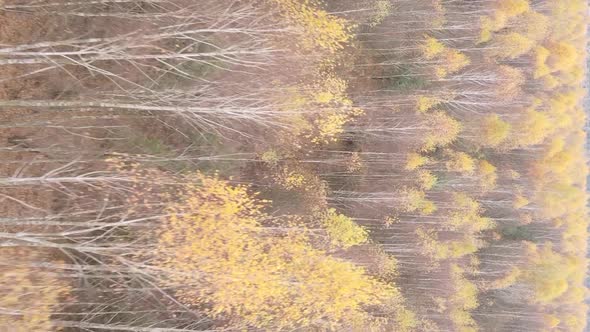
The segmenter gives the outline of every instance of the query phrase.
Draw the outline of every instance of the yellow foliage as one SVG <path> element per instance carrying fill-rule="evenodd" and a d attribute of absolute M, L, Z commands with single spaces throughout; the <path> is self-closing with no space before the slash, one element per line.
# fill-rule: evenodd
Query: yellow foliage
<path fill-rule="evenodd" d="M 350 218 L 344 215 L 337 213 L 335 209 L 328 209 L 322 217 L 322 222 L 331 240 L 332 244 L 345 248 L 366 243 L 368 240 L 368 232 L 362 227 L 358 225 Z"/>
<path fill-rule="evenodd" d="M 569 170 L 580 161 L 579 157 L 576 153 L 576 151 L 568 148 L 568 149 L 556 152 L 551 155 L 544 156 L 544 160 L 539 165 L 543 170 L 545 174 L 549 173 L 553 173 L 559 177 Z M 581 164 L 585 163 L 582 160 L 580 163 Z"/>
<path fill-rule="evenodd" d="M 478 295 L 478 290 L 475 284 L 470 281 L 464 277 L 462 273 L 453 273 L 453 282 L 455 289 L 455 291 L 452 296 L 451 299 L 454 308 L 458 308 L 462 310 L 467 311 L 475 309 L 478 305 L 477 297 Z M 452 265 L 457 266 L 456 263 Z"/>
<path fill-rule="evenodd" d="M 545 76 L 551 73 L 551 69 L 547 66 L 546 62 L 550 55 L 550 51 L 544 47 L 540 46 L 537 46 L 534 51 L 535 64 L 534 71 L 534 78 L 540 78 Z"/>
<path fill-rule="evenodd" d="M 477 201 L 463 193 L 453 193 L 453 205 L 454 209 L 448 217 L 448 223 L 444 226 L 448 229 L 456 231 L 462 230 L 464 234 L 473 234 L 493 228 L 495 225 L 491 219 L 481 216 L 482 209 Z"/>
<path fill-rule="evenodd" d="M 463 193 L 453 193 L 453 199 L 454 207 L 459 210 L 466 210 L 470 212 L 480 213 L 480 204 L 474 199 L 468 196 L 467 194 Z"/>
<path fill-rule="evenodd" d="M 55 273 L 43 268 L 32 267 L 36 264 L 43 263 L 41 256 L 31 251 L 14 247 L 5 247 L 0 250 L 1 257 L 15 257 L 10 266 L 1 266 L 0 291 L 0 303 L 3 313 L 0 313 L 0 329 L 9 327 L 9 331 L 19 332 L 42 331 L 61 331 L 60 327 L 53 324 L 51 317 L 53 312 L 60 304 L 61 300 L 71 292 L 71 288 L 69 284 Z M 11 312 L 17 314 L 9 314 Z"/>
<path fill-rule="evenodd" d="M 314 325 L 322 325 L 332 328 L 348 324 L 369 324 L 370 316 L 362 309 L 366 305 L 377 305 L 385 303 L 388 298 L 395 295 L 394 289 L 367 276 L 363 269 L 330 257 L 309 245 L 304 232 L 290 232 L 281 237 L 269 236 L 259 222 L 268 217 L 260 211 L 263 206 L 249 195 L 245 187 L 231 186 L 226 182 L 217 178 L 196 174 L 199 184 L 186 184 L 176 196 L 177 201 L 169 205 L 170 216 L 164 218 L 158 232 L 158 248 L 153 252 L 155 265 L 167 272 L 166 287 L 173 287 L 179 300 L 188 305 L 206 304 L 210 307 L 209 314 L 214 317 L 227 317 L 242 320 L 251 326 L 278 329 Z"/>
<path fill-rule="evenodd" d="M 326 144 L 331 142 L 335 142 L 340 134 L 344 132 L 344 125 L 350 121 L 351 116 L 347 114 L 342 114 L 338 112 L 333 112 L 326 116 L 322 116 L 315 120 L 315 125 L 318 131 L 311 138 L 311 142 L 318 144 Z"/>
<path fill-rule="evenodd" d="M 518 172 L 514 170 L 508 170 L 507 173 L 508 178 L 513 180 L 517 180 L 521 178 L 521 174 Z"/>
<path fill-rule="evenodd" d="M 556 182 L 545 185 L 544 190 L 536 193 L 535 201 L 541 208 L 540 214 L 541 213 L 543 217 L 550 219 L 560 217 L 568 213 L 574 212 L 577 209 L 584 206 L 586 201 L 585 192 L 576 186 L 571 184 L 565 183 Z"/>
<path fill-rule="evenodd" d="M 521 26 L 521 29 L 524 35 L 533 40 L 537 41 L 541 41 L 547 36 L 550 24 L 550 18 L 540 13 L 533 11 L 529 11 L 522 15 L 518 20 Z"/>
<path fill-rule="evenodd" d="M 392 13 L 393 7 L 390 1 L 388 0 L 376 0 L 375 4 L 374 5 L 374 13 L 370 21 L 369 26 L 374 27 L 378 25 L 383 22 L 384 19 Z"/>
<path fill-rule="evenodd" d="M 436 176 L 431 172 L 426 170 L 419 170 L 417 174 L 417 180 L 419 185 L 422 190 L 429 190 L 433 188 L 436 184 L 438 180 Z"/>
<path fill-rule="evenodd" d="M 569 86 L 571 87 L 576 86 L 581 86 L 581 85 L 585 78 L 585 67 L 577 62 L 565 71 L 561 71 L 557 77 L 560 85 Z"/>
<path fill-rule="evenodd" d="M 371 274 L 378 276 L 381 280 L 391 280 L 397 276 L 398 271 L 398 262 L 393 255 L 388 254 L 384 250 L 379 247 L 376 247 L 371 249 L 370 256 L 374 262 L 370 270 Z"/>
<path fill-rule="evenodd" d="M 435 302 L 436 306 L 436 310 L 438 313 L 442 313 L 446 311 L 447 309 L 447 300 L 444 298 L 440 297 L 436 297 L 432 299 Z"/>
<path fill-rule="evenodd" d="M 539 144 L 543 142 L 547 136 L 551 135 L 553 127 L 551 120 L 546 114 L 532 110 L 527 110 L 515 126 L 513 137 L 517 146 L 527 146 Z"/>
<path fill-rule="evenodd" d="M 480 183 L 483 189 L 487 190 L 491 190 L 495 188 L 498 176 L 496 172 L 496 167 L 491 164 L 485 160 L 481 160 L 478 164 L 478 173 L 480 177 Z"/>
<path fill-rule="evenodd" d="M 446 77 L 450 74 L 456 73 L 457 72 L 470 64 L 470 59 L 466 55 L 459 51 L 454 49 L 446 48 L 442 52 L 436 56 L 438 64 L 434 68 L 436 77 L 441 79 Z"/>
<path fill-rule="evenodd" d="M 580 55 L 577 48 L 573 45 L 569 43 L 565 42 L 547 44 L 547 48 L 550 52 L 550 56 L 548 60 L 548 65 L 555 71 L 566 71 L 579 63 L 579 59 Z"/>
<path fill-rule="evenodd" d="M 400 192 L 401 200 L 400 209 L 407 212 L 412 212 L 417 211 L 423 215 L 429 215 L 435 212 L 437 208 L 433 201 L 427 200 L 424 192 L 416 189 L 410 188 L 405 188 Z"/>
<path fill-rule="evenodd" d="M 425 40 L 421 47 L 422 47 L 422 52 L 425 58 L 430 60 L 435 58 L 436 57 L 446 50 L 446 46 L 436 39 L 436 38 L 428 36 L 425 36 Z"/>
<path fill-rule="evenodd" d="M 539 283 L 535 285 L 536 287 L 536 296 L 535 300 L 544 303 L 548 303 L 562 294 L 566 292 L 568 288 L 568 284 L 567 280 L 561 279 L 554 281 L 539 281 Z"/>
<path fill-rule="evenodd" d="M 492 39 L 493 33 L 498 31 L 502 29 L 506 26 L 508 18 L 503 12 L 497 12 L 490 16 L 484 16 L 480 17 L 480 35 L 478 43 L 484 43 L 489 41 Z"/>
<path fill-rule="evenodd" d="M 520 209 L 524 207 L 530 203 L 530 201 L 525 197 L 519 194 L 519 195 L 516 196 L 513 201 L 513 208 L 516 209 Z"/>
<path fill-rule="evenodd" d="M 424 143 L 421 150 L 425 152 L 431 151 L 438 147 L 443 147 L 452 143 L 456 139 L 462 128 L 461 124 L 456 120 L 452 118 L 442 111 L 437 111 L 427 115 L 426 124 L 430 131 L 425 135 Z"/>
<path fill-rule="evenodd" d="M 442 0 L 432 0 L 432 6 L 434 10 L 434 15 L 431 19 L 430 22 L 432 27 L 435 28 L 443 28 L 447 21 L 446 16 L 445 18 L 446 13 L 446 9 L 442 2 Z"/>
<path fill-rule="evenodd" d="M 282 14 L 283 18 L 302 30 L 300 37 L 300 43 L 302 48 L 307 51 L 312 51 L 316 48 L 324 49 L 330 52 L 335 52 L 343 48 L 343 45 L 349 42 L 352 38 L 351 31 L 353 27 L 344 19 L 334 16 L 319 8 L 315 1 L 281 0 L 268 0 L 277 5 Z"/>
<path fill-rule="evenodd" d="M 436 212 L 438 208 L 434 202 L 429 200 L 425 200 L 422 204 L 419 210 L 420 214 L 423 215 L 431 215 L 435 212 Z"/>
<path fill-rule="evenodd" d="M 550 103 L 551 107 L 555 101 L 564 105 L 568 108 L 572 109 L 579 105 L 581 101 L 586 95 L 586 90 L 579 88 L 569 90 L 569 91 L 559 94 L 554 98 L 551 99 Z"/>
<path fill-rule="evenodd" d="M 448 74 L 454 73 L 462 69 L 470 64 L 470 59 L 466 55 L 461 52 L 457 50 L 452 49 L 448 49 L 443 52 L 442 56 L 444 62 L 443 64 Z"/>
<path fill-rule="evenodd" d="M 351 32 L 353 28 L 346 20 L 332 15 L 321 9 L 318 1 L 312 0 L 299 1 L 295 0 L 267 0 L 278 7 L 283 18 L 292 25 L 301 30 L 299 43 L 302 50 L 309 52 L 317 50 L 324 50 L 333 54 L 329 57 L 325 56 L 317 66 L 313 84 L 290 87 L 281 98 L 281 109 L 285 111 L 285 122 L 289 124 L 292 135 L 301 136 L 315 144 L 326 144 L 337 141 L 338 135 L 344 131 L 344 126 L 355 117 L 363 114 L 362 110 L 352 107 L 352 102 L 347 95 L 348 82 L 333 72 L 336 61 L 334 54 L 353 38 Z M 307 112 L 314 108 L 316 112 Z"/>
<path fill-rule="evenodd" d="M 299 189 L 303 189 L 306 183 L 306 179 L 305 175 L 285 167 L 280 175 L 277 179 L 279 182 L 285 189 L 290 190 Z"/>
<path fill-rule="evenodd" d="M 397 327 L 400 332 L 410 332 L 414 330 L 418 324 L 418 321 L 415 314 L 411 310 L 403 309 L 398 311 L 396 315 L 395 320 L 397 324 Z"/>
<path fill-rule="evenodd" d="M 588 289 L 584 286 L 581 286 L 582 282 L 581 281 L 579 286 L 573 285 L 569 287 L 567 292 L 563 295 L 563 298 L 564 302 L 575 303 L 583 303 L 587 297 L 588 293 Z"/>
<path fill-rule="evenodd" d="M 561 85 L 561 84 L 558 79 L 554 76 L 550 75 L 546 75 L 542 77 L 542 81 L 544 88 L 548 90 L 552 90 L 556 88 Z"/>
<path fill-rule="evenodd" d="M 584 92 L 579 90 L 572 90 L 567 92 L 558 94 L 551 98 L 548 103 L 550 108 L 551 113 L 555 114 L 558 113 L 566 113 L 577 106 L 580 101 L 584 97 Z"/>
<path fill-rule="evenodd" d="M 496 94 L 502 98 L 506 98 L 513 99 L 521 94 L 521 86 L 526 82 L 525 76 L 521 70 L 517 68 L 511 66 L 505 65 L 500 65 L 497 70 L 500 82 L 498 86 L 495 90 Z"/>
<path fill-rule="evenodd" d="M 507 139 L 510 134 L 511 129 L 511 125 L 500 118 L 497 114 L 493 114 L 488 116 L 484 119 L 481 128 L 480 126 L 481 131 L 482 143 L 487 146 L 496 147 L 502 143 Z"/>
<path fill-rule="evenodd" d="M 470 330 L 469 327 L 476 326 L 476 323 L 469 312 L 465 310 L 459 309 L 453 309 L 450 313 L 450 319 L 462 332 L 473 331 L 473 329 Z"/>
<path fill-rule="evenodd" d="M 586 321 L 582 318 L 580 317 L 584 317 L 583 315 L 579 315 L 567 314 L 568 315 L 564 315 L 564 319 L 563 321 L 564 325 L 568 327 L 571 331 L 577 331 L 583 329 L 586 324 Z"/>
<path fill-rule="evenodd" d="M 348 82 L 331 73 L 322 75 L 318 73 L 318 80 L 310 86 L 305 88 L 305 91 L 311 92 L 310 98 L 313 102 L 305 106 L 308 107 L 319 107 L 320 109 L 312 123 L 314 128 L 308 132 L 307 136 L 314 144 L 326 144 L 337 141 L 338 137 L 344 130 L 344 126 L 356 117 L 361 116 L 364 112 L 360 109 L 352 107 L 352 102 L 348 97 L 346 91 L 348 87 Z"/>
<path fill-rule="evenodd" d="M 460 326 L 458 330 L 458 332 L 477 332 L 479 331 L 477 327 L 471 326 Z"/>
<path fill-rule="evenodd" d="M 453 152 L 449 154 L 451 159 L 446 162 L 446 166 L 449 171 L 457 172 L 465 174 L 470 175 L 474 174 L 475 168 L 475 163 L 474 159 L 470 157 L 467 153 L 461 152 Z"/>
<path fill-rule="evenodd" d="M 518 268 L 514 267 L 503 277 L 493 281 L 490 286 L 491 289 L 501 289 L 506 288 L 514 284 L 518 281 L 522 274 L 522 273 Z"/>
<path fill-rule="evenodd" d="M 260 156 L 261 160 L 271 166 L 276 166 L 280 159 L 279 155 L 275 150 L 271 149 L 266 151 Z"/>
<path fill-rule="evenodd" d="M 495 5 L 497 10 L 501 12 L 509 17 L 512 17 L 520 15 L 530 10 L 530 5 L 528 0 L 497 0 Z"/>
<path fill-rule="evenodd" d="M 470 238 L 462 241 L 453 241 L 447 242 L 448 248 L 448 258 L 460 258 L 467 255 L 474 253 L 478 250 L 478 242 L 474 239 Z"/>
<path fill-rule="evenodd" d="M 346 91 L 348 87 L 348 82 L 338 77 L 331 75 L 317 82 L 309 88 L 314 92 L 312 97 L 316 103 L 323 104 L 327 104 L 334 103 L 340 105 L 350 105 L 353 103 L 347 98 Z"/>
<path fill-rule="evenodd" d="M 337 141 L 339 136 L 344 130 L 345 125 L 355 118 L 364 114 L 363 110 L 352 106 L 352 102 L 347 94 L 348 82 L 340 78 L 333 73 L 317 73 L 316 81 L 311 84 L 293 87 L 288 90 L 281 107 L 286 111 L 292 133 L 296 136 L 302 136 L 315 144 L 328 144 Z M 308 109 L 316 109 L 316 112 L 306 113 Z"/>
<path fill-rule="evenodd" d="M 448 252 L 447 248 L 442 246 L 435 231 L 431 229 L 427 230 L 420 226 L 416 230 L 415 232 L 421 244 L 421 249 L 423 254 L 433 259 L 437 260 L 446 259 L 448 256 Z"/>
<path fill-rule="evenodd" d="M 495 38 L 491 48 L 488 51 L 490 55 L 503 59 L 509 58 L 512 59 L 516 58 L 529 52 L 535 45 L 534 40 L 528 38 L 518 33 L 512 32 L 510 33 L 500 34 Z"/>
<path fill-rule="evenodd" d="M 435 68 L 435 76 L 440 79 L 442 79 L 448 76 L 448 72 L 447 69 L 442 66 L 438 65 Z"/>
<path fill-rule="evenodd" d="M 400 221 L 398 217 L 394 215 L 389 215 L 384 218 L 384 223 L 386 227 L 390 227 L 395 224 L 399 222 Z"/>
<path fill-rule="evenodd" d="M 569 289 L 569 280 L 578 270 L 585 271 L 585 260 L 572 256 L 561 255 L 553 250 L 551 243 L 548 243 L 540 248 L 536 246 L 530 246 L 528 249 L 530 263 L 533 265 L 527 271 L 524 278 L 533 286 L 535 294 L 532 300 L 537 303 L 546 304 L 563 295 Z"/>
<path fill-rule="evenodd" d="M 438 236 L 434 230 L 426 230 L 422 227 L 418 227 L 415 232 L 421 244 L 422 253 L 437 261 L 449 259 L 456 259 L 473 253 L 477 251 L 479 247 L 478 241 L 472 238 L 467 238 L 463 240 L 442 242 L 438 240 Z"/>
<path fill-rule="evenodd" d="M 443 100 L 437 97 L 421 96 L 419 96 L 417 100 L 417 108 L 419 112 L 424 112 L 429 110 L 443 102 Z"/>
<path fill-rule="evenodd" d="M 492 39 L 492 35 L 493 19 L 489 17 L 483 15 L 480 19 L 480 34 L 479 38 L 478 43 L 484 43 L 489 41 Z"/>
<path fill-rule="evenodd" d="M 545 315 L 543 318 L 545 325 L 551 329 L 556 328 L 560 323 L 561 322 L 559 318 L 554 315 Z"/>
<path fill-rule="evenodd" d="M 406 170 L 414 170 L 428 163 L 429 162 L 429 158 L 413 152 L 408 154 L 405 167 Z"/>

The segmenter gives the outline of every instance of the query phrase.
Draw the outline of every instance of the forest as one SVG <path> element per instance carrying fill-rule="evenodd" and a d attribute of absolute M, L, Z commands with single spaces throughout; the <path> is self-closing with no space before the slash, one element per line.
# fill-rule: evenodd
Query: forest
<path fill-rule="evenodd" d="M 587 332 L 589 302 L 588 251 L 587 56 L 589 2 L 575 0 L 0 0 L 0 321 L 0 332 L 178 332 L 201 331 L 507 332 Z"/>

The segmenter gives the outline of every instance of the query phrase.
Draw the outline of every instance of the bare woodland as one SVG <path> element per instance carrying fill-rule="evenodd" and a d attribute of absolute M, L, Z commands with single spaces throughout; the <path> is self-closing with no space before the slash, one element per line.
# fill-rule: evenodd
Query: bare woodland
<path fill-rule="evenodd" d="M 0 332 L 24 331 L 327 331 L 472 332 L 585 331 L 588 311 L 587 266 L 588 227 L 586 106 L 588 2 L 579 0 L 0 0 L 0 212 Z"/>

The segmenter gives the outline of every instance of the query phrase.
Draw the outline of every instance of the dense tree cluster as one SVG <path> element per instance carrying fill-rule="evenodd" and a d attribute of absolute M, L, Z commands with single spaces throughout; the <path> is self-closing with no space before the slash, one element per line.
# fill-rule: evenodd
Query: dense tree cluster
<path fill-rule="evenodd" d="M 1 250 L 0 331 L 102 330 L 115 331 L 419 331 L 584 331 L 587 318 L 588 165 L 585 127 L 588 4 L 582 0 L 366 0 L 360 1 L 312 0 L 131 0 L 55 1 L 1 0 L 0 59 L 0 106 L 4 111 L 0 172 L 0 246 Z M 66 32 L 41 31 L 29 19 Z"/>

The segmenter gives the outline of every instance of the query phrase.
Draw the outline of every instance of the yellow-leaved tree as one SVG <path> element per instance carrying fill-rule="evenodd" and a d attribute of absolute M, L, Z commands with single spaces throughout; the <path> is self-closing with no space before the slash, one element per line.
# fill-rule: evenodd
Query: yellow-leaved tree
<path fill-rule="evenodd" d="M 451 275 L 453 283 L 455 289 L 453 294 L 450 299 L 452 306 L 450 317 L 453 322 L 460 331 L 468 331 L 471 329 L 476 330 L 477 325 L 475 321 L 471 316 L 470 311 L 474 309 L 478 306 L 478 290 L 476 285 L 464 277 L 464 270 L 457 264 L 451 264 Z"/>
<path fill-rule="evenodd" d="M 496 171 L 496 167 L 487 161 L 485 160 L 479 160 L 477 167 L 477 173 L 479 177 L 479 181 L 480 185 L 484 191 L 491 190 L 495 188 L 498 177 L 498 175 Z"/>
<path fill-rule="evenodd" d="M 367 275 L 363 269 L 347 262 L 333 258 L 310 245 L 304 229 L 300 227 L 294 232 L 287 227 L 278 235 L 264 227 L 262 222 L 269 218 L 262 212 L 263 202 L 252 198 L 244 186 L 233 186 L 217 177 L 210 177 L 197 173 L 175 195 L 175 201 L 168 206 L 169 215 L 163 219 L 157 234 L 157 248 L 153 253 L 154 264 L 162 271 L 165 285 L 173 290 L 179 300 L 188 305 L 206 306 L 211 317 L 228 319 L 254 327 L 276 329 L 312 326 L 335 329 L 353 326 L 368 326 L 375 321 L 365 309 L 368 306 L 379 306 L 399 296 L 396 289 Z M 339 232 L 341 239 L 348 244 L 363 242 L 367 235 L 352 224 L 351 231 Z M 328 211 L 328 217 L 347 222 L 333 211 Z"/>
<path fill-rule="evenodd" d="M 312 51 L 316 48 L 322 49 L 331 52 L 335 52 L 343 48 L 344 44 L 350 41 L 352 37 L 351 30 L 354 27 L 348 23 L 345 19 L 332 15 L 320 8 L 318 1 L 310 0 L 301 1 L 295 0 L 268 0 L 279 8 L 282 17 L 293 25 L 301 30 L 300 37 L 300 46 L 306 51 Z"/>
<path fill-rule="evenodd" d="M 480 141 L 482 145 L 492 147 L 497 147 L 507 139 L 510 133 L 511 129 L 511 125 L 507 122 L 501 119 L 498 114 L 494 114 L 485 117 L 480 128 Z"/>
<path fill-rule="evenodd" d="M 478 202 L 464 193 L 454 193 L 453 196 L 454 209 L 450 214 L 448 218 L 449 222 L 445 225 L 448 229 L 457 231 L 461 229 L 464 233 L 471 234 L 475 234 L 493 228 L 495 225 L 491 219 L 482 216 L 482 208 Z"/>
<path fill-rule="evenodd" d="M 52 314 L 56 312 L 66 296 L 70 294 L 72 288 L 66 280 L 61 278 L 54 272 L 42 267 L 43 256 L 29 249 L 13 247 L 5 247 L 0 250 L 0 256 L 5 257 L 18 258 L 11 261 L 9 266 L 3 264 L 0 270 L 2 277 L 0 281 L 0 331 L 22 332 L 37 331 L 58 331 L 62 329 L 52 321 Z"/>
<path fill-rule="evenodd" d="M 421 50 L 425 58 L 429 60 L 433 59 L 437 56 L 439 55 L 446 50 L 446 46 L 443 44 L 437 39 L 433 37 L 429 36 L 425 36 L 425 39 L 421 46 Z"/>
<path fill-rule="evenodd" d="M 581 55 L 578 50 L 576 46 L 570 43 L 564 42 L 559 42 L 555 43 L 551 43 L 546 47 L 550 52 L 550 56 L 548 60 L 548 64 L 553 70 L 562 71 L 566 71 L 573 67 L 579 63 L 579 59 Z"/>
<path fill-rule="evenodd" d="M 547 35 L 549 31 L 550 21 L 549 17 L 537 12 L 533 11 L 529 11 L 522 15 L 522 16 L 519 20 L 519 30 L 525 35 L 529 38 L 536 41 L 540 41 L 544 39 Z"/>
<path fill-rule="evenodd" d="M 426 152 L 431 151 L 439 147 L 443 147 L 450 144 L 455 140 L 462 129 L 461 123 L 459 122 L 442 111 L 437 111 L 426 115 L 425 125 L 428 128 L 428 132 L 425 136 L 423 145 L 421 150 Z"/>
<path fill-rule="evenodd" d="M 534 40 L 530 39 L 527 36 L 514 32 L 497 35 L 494 39 L 491 47 L 488 51 L 489 55 L 502 59 L 507 59 L 505 58 L 513 59 L 525 54 L 532 50 L 535 45 Z"/>
<path fill-rule="evenodd" d="M 400 210 L 407 212 L 412 212 L 416 211 L 422 215 L 431 215 L 438 209 L 433 201 L 427 199 L 424 191 L 413 188 L 404 188 L 399 192 L 400 200 L 400 204 L 399 206 Z"/>
<path fill-rule="evenodd" d="M 512 66 L 504 65 L 499 65 L 496 70 L 498 78 L 500 84 L 496 87 L 495 92 L 499 97 L 505 99 L 512 100 L 519 96 L 522 92 L 521 86 L 525 83 L 526 79 L 523 71 L 519 69 Z"/>
<path fill-rule="evenodd" d="M 551 243 L 547 243 L 541 246 L 529 245 L 527 251 L 531 266 L 524 274 L 524 280 L 532 286 L 534 293 L 532 300 L 534 302 L 544 304 L 549 303 L 562 295 L 568 291 L 571 280 L 579 270 L 583 276 L 587 265 L 585 260 L 579 257 L 566 255 L 562 255 L 554 250 Z"/>
<path fill-rule="evenodd" d="M 548 135 L 550 135 L 553 131 L 551 120 L 547 114 L 530 109 L 523 114 L 519 116 L 517 122 L 514 126 L 513 142 L 510 143 L 515 146 L 528 146 L 542 143 Z"/>
<path fill-rule="evenodd" d="M 448 151 L 447 153 L 450 159 L 446 162 L 446 167 L 449 171 L 461 173 L 467 175 L 472 175 L 475 170 L 475 160 L 465 152 Z"/>
<path fill-rule="evenodd" d="M 331 208 L 322 214 L 322 222 L 331 240 L 332 244 L 345 248 L 356 245 L 362 244 L 368 242 L 368 232 L 363 227 L 358 225 L 349 217 L 342 214 L 338 214 L 335 209 Z"/>
<path fill-rule="evenodd" d="M 418 168 L 428 163 L 429 162 L 429 158 L 414 152 L 410 152 L 412 153 L 408 153 L 406 162 L 405 169 L 410 171 Z"/>
<path fill-rule="evenodd" d="M 547 64 L 548 59 L 551 54 L 549 50 L 542 46 L 537 46 L 534 50 L 534 71 L 533 75 L 535 79 L 543 77 L 551 73 L 551 70 Z"/>
<path fill-rule="evenodd" d="M 509 17 L 512 17 L 520 15 L 530 10 L 530 5 L 528 0 L 497 0 L 495 3 L 496 10 L 504 14 Z"/>

